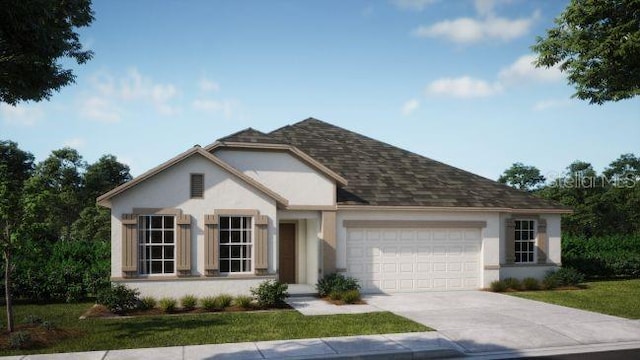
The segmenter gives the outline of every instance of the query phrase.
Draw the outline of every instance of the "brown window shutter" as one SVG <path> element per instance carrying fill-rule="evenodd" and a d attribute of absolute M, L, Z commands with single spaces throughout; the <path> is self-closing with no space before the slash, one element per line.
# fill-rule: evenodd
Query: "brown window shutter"
<path fill-rule="evenodd" d="M 179 275 L 190 275 L 191 271 L 191 215 L 178 215 L 176 223 L 178 228 L 177 227 L 176 248 L 177 252 L 176 261 L 177 262 L 176 267 Z"/>
<path fill-rule="evenodd" d="M 122 226 L 122 266 L 123 277 L 129 277 L 137 275 L 138 269 L 138 260 L 137 215 L 133 214 L 122 214 L 121 220 Z"/>
<path fill-rule="evenodd" d="M 513 264 L 515 261 L 515 219 L 506 219 L 505 222 L 505 264 Z"/>
<path fill-rule="evenodd" d="M 256 275 L 263 275 L 267 273 L 268 269 L 268 217 L 264 215 L 256 216 L 255 223 L 255 232 L 254 239 L 255 243 L 254 247 L 255 255 L 255 271 Z"/>
<path fill-rule="evenodd" d="M 537 261 L 539 264 L 543 264 L 547 262 L 548 245 L 547 228 L 546 219 L 539 219 L 537 226 Z"/>
<path fill-rule="evenodd" d="M 219 269 L 219 252 L 218 215 L 205 215 L 204 220 L 205 241 L 204 245 L 205 257 L 205 276 L 214 276 L 218 275 Z"/>
<path fill-rule="evenodd" d="M 191 174 L 190 185 L 190 192 L 191 198 L 203 198 L 204 196 L 204 174 Z"/>

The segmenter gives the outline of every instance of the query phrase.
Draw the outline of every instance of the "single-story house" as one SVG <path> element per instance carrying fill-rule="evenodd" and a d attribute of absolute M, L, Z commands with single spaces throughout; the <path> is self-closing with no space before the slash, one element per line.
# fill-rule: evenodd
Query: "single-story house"
<path fill-rule="evenodd" d="M 139 289 L 142 294 L 155 296 L 208 295 L 220 293 L 242 294 L 266 279 L 278 279 L 285 283 L 314 285 L 323 275 L 338 272 L 357 278 L 365 292 L 412 292 L 434 290 L 478 289 L 489 286 L 492 281 L 509 277 L 542 277 L 546 272 L 559 266 L 561 259 L 561 214 L 569 213 L 570 209 L 462 170 L 313 118 L 265 133 L 249 128 L 222 138 L 205 147 L 196 146 L 99 197 L 97 203 L 111 209 L 111 280 Z"/>

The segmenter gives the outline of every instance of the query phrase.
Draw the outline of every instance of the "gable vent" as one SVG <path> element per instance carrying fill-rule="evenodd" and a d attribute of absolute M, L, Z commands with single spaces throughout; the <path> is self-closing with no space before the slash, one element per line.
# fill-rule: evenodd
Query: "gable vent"
<path fill-rule="evenodd" d="M 191 174 L 190 189 L 191 198 L 203 198 L 204 196 L 204 174 Z"/>

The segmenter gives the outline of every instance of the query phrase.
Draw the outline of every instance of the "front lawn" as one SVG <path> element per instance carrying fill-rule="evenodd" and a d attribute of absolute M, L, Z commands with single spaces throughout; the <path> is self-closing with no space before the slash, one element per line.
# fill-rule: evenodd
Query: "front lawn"
<path fill-rule="evenodd" d="M 565 306 L 633 319 L 640 319 L 640 279 L 633 280 L 605 281 L 592 282 L 586 283 L 587 288 L 579 290 L 561 290 L 539 291 L 519 292 L 507 293 L 510 295 Z"/>
<path fill-rule="evenodd" d="M 15 305 L 15 315 L 16 323 L 21 323 L 27 316 L 36 316 L 55 324 L 57 328 L 66 330 L 70 336 L 54 345 L 33 350 L 12 350 L 0 349 L 0 355 L 9 355 L 33 353 L 72 352 L 81 351 L 203 344 L 306 338 L 426 331 L 432 329 L 387 312 L 359 314 L 320 316 L 304 316 L 294 310 L 242 313 L 213 313 L 110 319 L 94 319 L 78 320 L 79 316 L 92 306 L 91 302 L 77 304 Z M 2 325 L 6 324 L 6 309 L 2 306 Z"/>

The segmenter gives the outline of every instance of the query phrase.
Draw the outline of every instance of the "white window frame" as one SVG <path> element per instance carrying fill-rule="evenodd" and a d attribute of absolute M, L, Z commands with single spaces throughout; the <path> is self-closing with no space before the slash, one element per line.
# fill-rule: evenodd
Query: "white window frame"
<path fill-rule="evenodd" d="M 156 215 L 148 214 L 150 215 L 138 215 L 138 222 L 138 272 L 139 275 L 154 277 L 155 276 L 161 276 L 174 275 L 177 273 L 176 268 L 176 242 L 177 238 L 176 217 L 173 215 L 160 214 Z M 162 247 L 162 257 L 158 259 L 148 258 L 146 249 L 155 247 Z M 151 266 L 147 266 L 149 261 L 155 261 L 162 261 L 162 273 L 151 273 Z M 152 228 L 152 218 L 162 218 L 162 228 Z M 157 232 L 161 234 L 161 242 L 155 243 L 151 242 L 152 232 Z M 165 248 L 173 247 L 173 259 L 165 259 Z M 167 261 L 172 261 L 173 265 L 173 272 L 164 272 L 165 266 Z M 165 227 L 165 218 L 172 218 L 173 227 Z M 172 231 L 173 237 L 172 242 L 168 242 L 166 237 L 168 231 Z M 149 233 L 149 242 L 145 242 L 146 233 Z M 143 227 L 146 223 L 147 227 Z"/>
<path fill-rule="evenodd" d="M 254 253 L 255 247 L 255 217 L 251 215 L 227 215 L 221 214 L 218 218 L 218 241 L 219 261 L 218 266 L 220 274 L 230 275 L 241 274 L 253 274 L 255 266 L 255 257 Z M 249 246 L 249 257 L 243 257 L 240 251 L 240 258 L 232 257 L 231 254 L 231 246 Z M 251 265 L 249 269 L 242 269 L 245 271 L 232 271 L 231 261 L 240 261 L 243 268 L 243 262 L 249 260 Z M 235 231 L 240 231 L 240 242 L 231 242 L 231 233 Z M 232 218 L 239 218 L 241 219 L 239 228 L 234 228 L 232 224 Z M 222 256 L 222 247 L 229 247 L 229 256 L 224 258 Z M 229 271 L 223 271 L 222 261 L 229 261 Z M 242 234 L 247 232 L 249 233 L 249 242 L 242 242 Z M 229 231 L 229 241 L 225 243 L 223 235 L 223 231 Z M 229 218 L 229 227 L 227 228 L 223 227 L 223 218 Z M 249 224 L 245 226 L 244 218 L 249 220 Z"/>
<path fill-rule="evenodd" d="M 519 264 L 533 264 L 537 263 L 537 220 L 533 219 L 515 219 L 514 234 L 514 263 Z M 523 250 L 523 245 L 529 246 L 531 243 L 531 249 Z M 528 227 L 527 229 L 522 228 L 524 223 L 526 223 Z M 523 261 L 523 255 L 527 257 L 526 261 Z M 518 261 L 518 255 L 520 255 L 520 261 Z M 529 255 L 533 255 L 530 258 Z"/>

